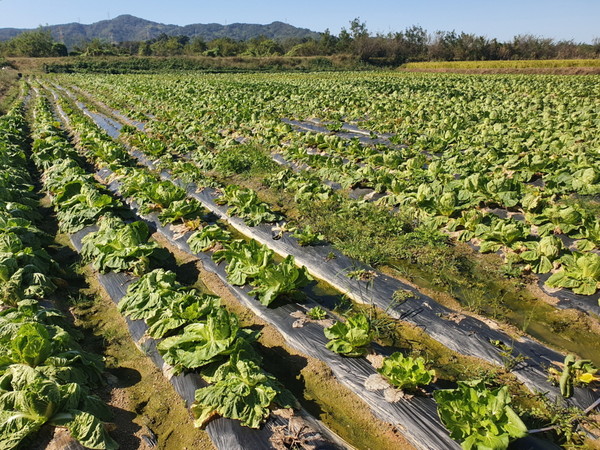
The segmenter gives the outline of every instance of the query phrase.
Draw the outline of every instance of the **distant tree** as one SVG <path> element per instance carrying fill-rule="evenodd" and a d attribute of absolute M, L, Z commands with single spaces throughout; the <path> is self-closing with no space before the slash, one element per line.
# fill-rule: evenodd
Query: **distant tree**
<path fill-rule="evenodd" d="M 139 48 L 137 54 L 140 56 L 148 56 L 152 55 L 152 51 L 150 43 L 147 41 L 140 43 Z"/>
<path fill-rule="evenodd" d="M 319 45 L 321 49 L 322 54 L 326 55 L 330 55 L 335 53 L 337 44 L 339 39 L 332 35 L 329 29 L 326 29 L 321 35 L 320 42 L 319 40 Z"/>
<path fill-rule="evenodd" d="M 199 36 L 195 36 L 197 37 L 192 38 L 185 47 L 185 53 L 188 54 L 197 55 L 201 54 L 207 50 L 207 45 L 203 38 Z"/>
<path fill-rule="evenodd" d="M 55 42 L 52 45 L 52 50 L 53 56 L 57 56 L 61 57 L 68 56 L 68 51 L 67 47 L 63 43 Z"/>
<path fill-rule="evenodd" d="M 454 59 L 455 54 L 454 50 L 457 44 L 458 37 L 455 31 L 435 31 L 428 48 L 428 58 L 432 60 L 449 61 Z"/>
<path fill-rule="evenodd" d="M 486 38 L 482 36 L 477 36 L 474 34 L 469 34 L 462 32 L 458 37 L 455 43 L 454 59 L 459 60 L 470 60 L 470 61 L 486 59 L 487 47 L 488 42 Z"/>
<path fill-rule="evenodd" d="M 420 61 L 426 59 L 427 55 L 428 34 L 421 26 L 413 25 L 405 30 L 403 34 L 407 49 L 408 61 Z"/>
<path fill-rule="evenodd" d="M 134 55 L 138 55 L 140 51 L 140 47 L 145 43 L 142 41 L 126 41 L 124 42 L 120 42 L 118 45 L 121 54 Z"/>
<path fill-rule="evenodd" d="M 281 45 L 275 41 L 264 36 L 258 36 L 247 41 L 245 54 L 252 56 L 265 57 L 265 56 L 282 55 L 283 53 L 283 49 Z"/>
<path fill-rule="evenodd" d="M 595 57 L 600 57 L 600 37 L 595 37 L 592 41 L 592 46 L 591 44 L 592 50 L 593 54 L 594 52 Z"/>
<path fill-rule="evenodd" d="M 63 52 L 62 48 L 53 46 L 56 43 L 52 37 L 50 31 L 40 27 L 36 30 L 23 32 L 6 43 L 4 47 L 5 54 L 8 56 L 46 57 L 57 56 Z"/>
<path fill-rule="evenodd" d="M 150 45 L 150 48 L 153 55 L 162 56 L 173 56 L 180 55 L 184 53 L 184 49 L 189 41 L 189 37 L 185 36 L 168 36 L 163 33 L 159 37 L 155 42 Z"/>
<path fill-rule="evenodd" d="M 552 39 L 539 37 L 529 34 L 515 36 L 511 44 L 513 56 L 514 59 L 546 59 L 555 57 L 553 41 Z"/>
<path fill-rule="evenodd" d="M 369 37 L 369 33 L 366 26 L 366 22 L 360 22 L 360 18 L 358 17 L 350 21 L 350 32 L 352 39 L 356 41 L 356 40 Z"/>
<path fill-rule="evenodd" d="M 120 54 L 120 50 L 117 46 L 99 38 L 95 38 L 83 44 L 80 48 L 81 55 L 86 56 L 114 56 Z"/>
<path fill-rule="evenodd" d="M 350 23 L 350 34 L 352 38 L 352 46 L 351 44 L 352 53 L 358 57 L 362 61 L 369 61 L 371 58 L 376 57 L 380 50 L 373 40 L 371 39 L 365 22 L 361 22 L 359 18 L 355 18 Z"/>
<path fill-rule="evenodd" d="M 224 37 L 225 38 L 220 38 L 210 41 L 207 45 L 207 50 L 205 51 L 205 55 L 210 56 L 221 56 L 223 57 L 241 55 L 246 49 L 245 43 L 236 41 L 230 38 Z"/>
<path fill-rule="evenodd" d="M 350 51 L 353 41 L 352 37 L 348 31 L 343 27 L 340 32 L 336 46 L 336 51 L 339 53 L 345 53 Z"/>
<path fill-rule="evenodd" d="M 291 49 L 286 53 L 286 56 L 316 56 L 325 54 L 319 42 L 315 40 L 311 39 L 306 42 L 298 44 Z"/>

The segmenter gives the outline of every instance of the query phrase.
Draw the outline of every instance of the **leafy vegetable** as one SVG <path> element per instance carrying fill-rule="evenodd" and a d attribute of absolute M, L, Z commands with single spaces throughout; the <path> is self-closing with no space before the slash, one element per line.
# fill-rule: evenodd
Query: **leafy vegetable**
<path fill-rule="evenodd" d="M 509 220 L 496 220 L 493 224 L 480 234 L 480 237 L 483 241 L 480 247 L 480 251 L 483 253 L 499 251 L 503 246 L 511 248 L 521 241 L 525 240 L 528 236 L 523 223 L 511 219 Z"/>
<path fill-rule="evenodd" d="M 126 294 L 121 300 L 118 307 L 122 313 L 134 319 L 144 319 L 149 326 L 148 333 L 151 337 L 159 338 L 189 324 L 203 320 L 210 314 L 218 309 L 220 302 L 218 297 L 201 293 L 193 289 L 185 288 L 176 281 L 174 272 L 157 269 L 145 275 L 130 285 Z"/>
<path fill-rule="evenodd" d="M 226 259 L 228 263 L 226 270 L 229 282 L 234 285 L 244 285 L 251 279 L 255 278 L 271 264 L 273 255 L 273 251 L 253 240 L 247 242 L 243 240 L 236 240 L 228 244 L 226 248 L 215 252 L 213 255 L 213 259 L 218 262 Z"/>
<path fill-rule="evenodd" d="M 242 218 L 250 226 L 256 226 L 262 223 L 271 223 L 278 220 L 278 215 L 272 212 L 267 204 L 260 201 L 255 191 L 235 185 L 228 185 L 225 189 L 223 195 L 215 201 L 219 204 L 229 204 L 230 208 L 227 212 L 230 215 L 236 215 Z"/>
<path fill-rule="evenodd" d="M 58 208 L 58 212 L 57 216 L 61 230 L 67 233 L 73 233 L 82 229 L 86 226 L 93 224 L 103 215 L 110 213 L 114 213 L 117 209 L 122 207 L 121 203 L 108 194 L 104 193 L 100 186 L 84 178 L 80 178 L 69 182 L 56 191 L 53 202 Z"/>
<path fill-rule="evenodd" d="M 90 448 L 110 450 L 117 449 L 118 445 L 108 434 L 104 428 L 102 420 L 110 420 L 110 410 L 95 397 L 89 396 L 80 385 L 73 383 L 61 385 L 45 377 L 33 368 L 23 365 L 13 365 L 0 379 L 0 439 L 8 445 L 2 448 L 14 448 L 29 435 L 35 432 L 46 423 L 58 426 L 63 426 L 70 430 L 72 437 L 76 439 L 83 445 Z"/>
<path fill-rule="evenodd" d="M 193 414 L 195 418 L 195 425 L 202 427 L 212 418 L 216 415 L 241 421 L 242 425 L 254 428 L 259 428 L 269 415 L 272 407 L 276 405 L 285 408 L 297 407 L 297 403 L 294 397 L 272 376 L 264 372 L 252 361 L 232 357 L 229 363 L 223 365 L 217 370 L 213 379 L 214 384 L 196 391 L 195 400 L 191 408 Z"/>
<path fill-rule="evenodd" d="M 263 305 L 267 306 L 279 297 L 286 294 L 296 291 L 305 286 L 313 279 L 309 274 L 305 266 L 298 268 L 295 264 L 293 256 L 289 255 L 279 264 L 267 266 L 261 271 L 257 275 L 252 282 L 255 287 L 248 295 L 256 295 Z"/>
<path fill-rule="evenodd" d="M 553 287 L 560 287 L 571 288 L 575 293 L 585 295 L 593 295 L 600 286 L 600 255 L 593 253 L 583 253 L 575 252 L 570 255 L 564 255 L 561 260 L 563 264 L 563 269 L 555 273 L 546 281 L 546 285 Z"/>
<path fill-rule="evenodd" d="M 231 240 L 231 233 L 217 225 L 213 224 L 205 227 L 193 233 L 189 238 L 187 242 L 193 252 L 198 253 L 207 251 L 214 247 L 217 243 L 224 244 Z"/>
<path fill-rule="evenodd" d="M 475 449 L 506 449 L 511 440 L 525 436 L 527 429 L 522 421 L 509 405 L 511 401 L 507 386 L 492 390 L 486 388 L 484 382 L 480 380 L 467 382 L 459 381 L 456 389 L 435 390 L 433 395 L 438 405 L 438 413 L 442 422 L 448 429 L 452 438 L 461 443 L 462 448 L 466 450 Z"/>
<path fill-rule="evenodd" d="M 163 209 L 159 214 L 159 219 L 161 224 L 174 223 L 178 221 L 188 221 L 201 217 L 203 210 L 202 206 L 196 199 L 185 199 L 172 202 L 168 207 Z"/>
<path fill-rule="evenodd" d="M 149 269 L 153 262 L 164 260 L 164 254 L 157 244 L 148 240 L 150 234 L 148 227 L 145 222 L 139 221 L 127 224 L 118 219 L 105 217 L 100 222 L 99 231 L 86 235 L 82 240 L 83 245 L 81 252 L 83 258 L 93 263 L 94 267 L 102 272 L 113 271 L 130 271 L 137 275 L 141 275 Z"/>
<path fill-rule="evenodd" d="M 435 379 L 435 370 L 426 370 L 425 361 L 422 357 L 414 358 L 409 356 L 405 357 L 402 353 L 397 352 L 385 358 L 382 367 L 377 371 L 382 375 L 393 385 L 400 389 L 407 390 L 414 390 L 418 387 L 430 384 Z"/>
<path fill-rule="evenodd" d="M 371 342 L 373 338 L 373 334 L 368 317 L 364 314 L 357 314 L 348 318 L 346 322 L 337 322 L 329 328 L 325 328 L 324 332 L 326 337 L 331 340 L 325 345 L 328 349 L 345 356 L 355 357 L 364 355 L 367 351 L 367 347 Z"/>
<path fill-rule="evenodd" d="M 524 245 L 527 250 L 521 253 L 520 256 L 523 260 L 529 263 L 533 272 L 538 273 L 546 273 L 551 271 L 553 267 L 552 262 L 558 258 L 563 246 L 562 242 L 557 236 L 545 236 L 539 241 L 535 242 L 525 242 Z"/>
<path fill-rule="evenodd" d="M 247 339 L 252 336 L 240 329 L 237 317 L 223 309 L 219 309 L 208 316 L 205 323 L 194 323 L 186 326 L 179 336 L 168 337 L 159 343 L 158 348 L 166 363 L 174 366 L 176 371 L 191 368 L 200 368 L 217 361 L 221 361 L 236 351 L 249 348 Z"/>

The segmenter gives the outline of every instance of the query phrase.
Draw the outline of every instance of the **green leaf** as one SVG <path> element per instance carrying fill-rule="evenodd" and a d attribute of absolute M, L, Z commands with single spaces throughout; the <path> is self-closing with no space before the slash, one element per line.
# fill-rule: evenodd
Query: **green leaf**
<path fill-rule="evenodd" d="M 481 380 L 466 382 L 459 381 L 457 389 L 447 389 L 434 391 L 433 395 L 438 407 L 438 413 L 442 422 L 448 429 L 452 438 L 460 443 L 463 449 L 506 449 L 511 441 L 526 435 L 527 429 L 522 421 L 509 405 L 511 400 L 506 386 L 493 390 L 487 389 Z"/>
<path fill-rule="evenodd" d="M 205 227 L 200 230 L 193 233 L 189 238 L 187 242 L 193 252 L 198 253 L 207 251 L 213 247 L 218 243 L 225 244 L 231 240 L 231 233 L 217 225 L 213 224 Z"/>
<path fill-rule="evenodd" d="M 191 408 L 193 414 L 195 418 L 195 426 L 203 427 L 212 416 L 217 414 L 224 417 L 241 421 L 242 425 L 254 428 L 259 428 L 269 415 L 271 407 L 275 405 L 285 408 L 296 407 L 297 403 L 291 394 L 272 376 L 262 371 L 254 362 L 233 356 L 230 362 L 220 367 L 215 375 L 213 385 L 197 390 L 195 396 L 195 401 Z"/>
<path fill-rule="evenodd" d="M 205 323 L 194 323 L 186 326 L 180 335 L 166 338 L 158 344 L 158 350 L 163 357 L 165 362 L 175 367 L 178 371 L 184 368 L 199 368 L 222 359 L 247 345 L 239 326 L 237 317 L 223 309 L 218 309 L 217 311 L 209 315 Z"/>
<path fill-rule="evenodd" d="M 346 322 L 337 322 L 330 327 L 324 329 L 325 336 L 330 340 L 326 345 L 327 348 L 335 352 L 343 355 L 353 357 L 362 356 L 367 352 L 367 347 L 371 342 L 373 338 L 373 332 L 371 329 L 370 323 L 366 315 L 362 314 L 357 314 L 348 318 Z"/>
<path fill-rule="evenodd" d="M 420 386 L 424 386 L 430 384 L 435 377 L 435 370 L 426 370 L 424 358 L 419 357 L 415 359 L 411 357 L 405 357 L 401 352 L 397 352 L 385 358 L 382 367 L 377 371 L 382 375 L 393 385 L 400 389 L 407 390 L 413 390 Z"/>
<path fill-rule="evenodd" d="M 75 410 L 69 410 L 70 420 L 64 420 L 60 421 L 60 425 L 65 426 L 70 432 L 72 437 L 84 446 L 91 449 L 114 450 L 118 449 L 119 445 L 112 438 L 105 429 L 103 424 L 98 418 L 91 414 L 86 412 Z"/>
<path fill-rule="evenodd" d="M 45 326 L 38 323 L 25 323 L 19 329 L 12 342 L 12 353 L 16 361 L 27 364 L 33 368 L 43 363 L 52 354 L 52 342 Z"/>
<path fill-rule="evenodd" d="M 296 267 L 293 256 L 289 255 L 279 264 L 266 266 L 260 271 L 251 283 L 256 287 L 248 294 L 257 296 L 259 300 L 263 305 L 267 306 L 279 297 L 283 295 L 289 294 L 307 285 L 312 279 L 304 266 L 300 268 Z"/>

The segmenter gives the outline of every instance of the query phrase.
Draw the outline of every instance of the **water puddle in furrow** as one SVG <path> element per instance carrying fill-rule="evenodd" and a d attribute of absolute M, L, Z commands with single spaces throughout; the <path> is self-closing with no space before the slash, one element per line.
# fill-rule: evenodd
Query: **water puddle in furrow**
<path fill-rule="evenodd" d="M 588 328 L 586 324 L 578 320 L 578 314 L 564 310 L 557 309 L 524 290 L 520 291 L 508 291 L 498 284 L 490 281 L 485 288 L 485 292 L 474 290 L 468 287 L 463 289 L 457 288 L 451 289 L 453 295 L 465 308 L 483 312 L 487 316 L 499 321 L 508 323 L 540 341 L 568 352 L 573 352 L 584 358 L 590 359 L 596 364 L 600 364 L 600 337 L 594 329 Z M 439 290 L 433 281 L 436 274 L 415 266 L 411 263 L 403 260 L 397 260 L 392 264 L 393 270 L 401 276 L 414 280 L 419 280 L 419 286 L 426 289 Z M 454 284 L 453 280 L 449 279 L 450 285 Z"/>

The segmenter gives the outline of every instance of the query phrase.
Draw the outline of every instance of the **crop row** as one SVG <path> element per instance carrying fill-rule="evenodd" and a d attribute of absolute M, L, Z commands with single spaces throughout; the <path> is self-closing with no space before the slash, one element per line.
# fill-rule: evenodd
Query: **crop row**
<path fill-rule="evenodd" d="M 71 325 L 65 315 L 52 307 L 52 302 L 64 297 L 58 293 L 57 286 L 65 284 L 64 273 L 46 250 L 52 243 L 52 238 L 38 227 L 41 220 L 39 201 L 30 173 L 27 152 L 27 127 L 22 106 L 15 106 L 7 115 L 0 118 L 0 283 L 0 350 L 0 446 L 5 450 L 32 444 L 38 431 L 45 425 L 63 428 L 69 431 L 72 437 L 88 448 L 101 449 L 114 449 L 118 446 L 105 429 L 105 422 L 112 421 L 112 410 L 91 392 L 103 385 L 104 362 L 101 356 L 85 351 L 80 345 L 81 333 Z"/>

